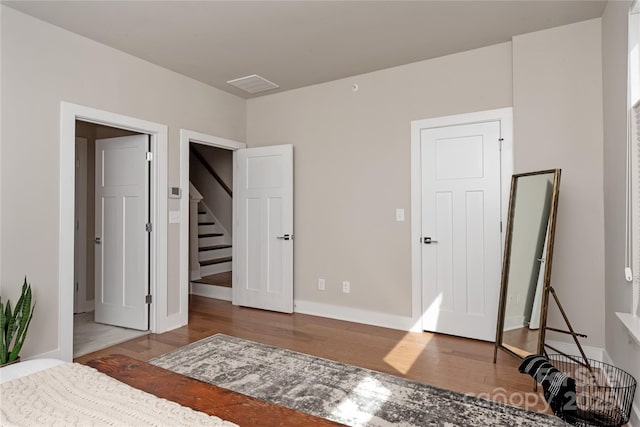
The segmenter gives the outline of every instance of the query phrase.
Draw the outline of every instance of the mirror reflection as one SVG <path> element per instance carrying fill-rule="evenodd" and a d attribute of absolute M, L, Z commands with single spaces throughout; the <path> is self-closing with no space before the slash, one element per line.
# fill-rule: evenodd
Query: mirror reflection
<path fill-rule="evenodd" d="M 550 275 L 550 251 L 553 245 L 552 226 L 555 219 L 555 204 L 560 170 L 550 170 L 517 175 L 513 176 L 509 212 L 509 221 L 505 238 L 505 250 L 499 318 L 496 341 L 496 349 L 500 347 L 515 355 L 520 357 L 541 352 L 540 328 L 546 317 L 546 289 Z"/>

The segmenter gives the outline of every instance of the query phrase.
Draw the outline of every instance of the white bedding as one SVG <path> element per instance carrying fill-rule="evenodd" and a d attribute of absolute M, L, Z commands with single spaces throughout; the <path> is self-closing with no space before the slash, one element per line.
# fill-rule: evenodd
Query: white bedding
<path fill-rule="evenodd" d="M 0 425 L 5 426 L 200 426 L 231 427 L 237 425 L 191 409 L 131 387 L 93 369 L 85 365 L 48 361 L 5 370 L 13 365 L 2 369 L 2 383 L 0 387 L 1 400 L 0 411 Z M 36 371 L 25 376 L 17 376 L 32 369 Z M 7 378 L 14 375 L 13 380 Z"/>

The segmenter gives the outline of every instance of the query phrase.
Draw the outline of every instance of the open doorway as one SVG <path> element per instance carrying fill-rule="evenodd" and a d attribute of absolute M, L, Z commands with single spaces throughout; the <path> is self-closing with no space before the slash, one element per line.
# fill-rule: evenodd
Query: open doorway
<path fill-rule="evenodd" d="M 72 361 L 73 357 L 74 254 L 75 164 L 75 154 L 76 120 L 100 124 L 145 134 L 148 139 L 152 161 L 148 162 L 149 169 L 150 191 L 149 213 L 152 230 L 149 234 L 149 292 L 152 297 L 149 305 L 148 328 L 152 333 L 160 333 L 186 325 L 188 321 L 188 291 L 176 286 L 169 287 L 167 279 L 168 223 L 168 129 L 166 125 L 63 101 L 60 105 L 60 183 L 59 202 L 60 206 L 59 225 L 59 276 L 60 292 L 58 316 L 58 326 L 59 348 L 45 355 L 67 361 Z M 180 271 L 186 271 L 186 263 L 180 259 Z M 181 238 L 180 249 L 184 245 Z"/>
<path fill-rule="evenodd" d="M 293 312 L 293 148 L 292 144 L 246 148 L 245 144 L 223 138 L 183 129 L 180 132 L 180 188 L 191 188 L 190 183 L 190 149 L 192 143 L 225 149 L 232 151 L 233 196 L 232 201 L 232 267 L 233 273 L 231 299 L 233 304 L 288 313 Z M 194 251 L 195 245 L 190 248 L 188 242 L 197 239 L 197 228 L 189 229 L 189 224 L 197 224 L 198 209 L 190 209 L 190 205 L 195 204 L 191 197 L 181 197 L 179 217 L 186 218 L 192 214 L 197 216 L 192 220 L 180 222 L 180 281 L 181 297 L 186 298 L 189 288 L 195 294 L 200 284 L 192 282 L 190 275 L 190 263 L 199 260 L 199 251 Z M 190 234 L 196 234 L 195 238 L 190 238 Z M 216 295 L 207 295 L 218 299 Z"/>
<path fill-rule="evenodd" d="M 105 247 L 112 253 L 117 234 L 125 234 L 109 232 L 104 237 L 102 223 L 115 223 L 107 217 L 109 206 L 103 206 L 100 186 L 96 187 L 96 176 L 115 175 L 114 188 L 124 189 L 122 178 L 126 171 L 122 170 L 122 162 L 107 150 L 121 152 L 125 159 L 130 158 L 132 142 L 139 145 L 138 151 L 144 155 L 149 149 L 147 136 L 137 132 L 76 120 L 75 125 L 76 142 L 75 155 L 75 208 L 74 281 L 73 356 L 77 357 L 149 333 L 148 308 L 144 303 L 135 307 L 137 323 L 120 319 L 121 313 L 111 312 L 104 299 L 119 298 L 113 282 L 102 278 L 113 274 L 102 274 Z M 117 255 L 119 266 L 106 266 L 112 269 L 127 271 L 126 277 L 140 284 L 145 295 L 149 292 L 148 273 L 149 269 L 148 236 L 143 233 L 133 233 L 129 229 L 126 234 L 135 238 L 134 245 L 137 255 L 128 252 L 126 257 Z M 124 222 L 142 222 L 142 226 L 148 221 L 149 203 L 148 167 L 142 161 L 132 167 L 139 182 L 137 211 Z M 120 169 L 116 171 L 103 169 L 107 162 L 96 162 L 96 151 L 107 153 Z M 135 194 L 123 194 L 121 198 L 127 200 L 127 211 L 135 200 Z M 116 194 L 109 194 L 108 199 L 117 200 Z M 132 271 L 130 265 L 141 265 Z M 132 247 L 129 241 L 128 248 Z"/>
<path fill-rule="evenodd" d="M 231 149 L 212 146 L 190 141 L 189 146 L 189 216 L 190 290 L 193 294 L 232 301 L 232 257 L 233 183 L 233 153 Z"/>
<path fill-rule="evenodd" d="M 212 231 L 213 227 L 205 228 L 199 233 L 199 216 L 198 212 L 208 212 L 197 205 L 203 197 L 191 183 L 191 172 L 192 164 L 203 163 L 195 159 L 192 153 L 192 147 L 201 152 L 210 148 L 220 150 L 221 160 L 228 166 L 224 159 L 225 154 L 231 158 L 231 170 L 222 174 L 230 174 L 230 180 L 228 185 L 232 191 L 231 200 L 231 226 L 227 229 L 231 238 L 231 275 L 238 272 L 238 261 L 236 255 L 237 248 L 235 244 L 237 236 L 233 236 L 235 219 L 234 214 L 237 210 L 237 198 L 233 198 L 233 190 L 235 190 L 234 173 L 234 165 L 237 150 L 246 148 L 246 144 L 181 128 L 180 135 L 180 187 L 189 193 L 182 196 L 180 202 L 180 217 L 189 219 L 180 223 L 180 280 L 181 298 L 188 299 L 188 294 L 192 293 L 218 299 L 234 301 L 234 292 L 233 287 L 219 286 L 219 283 L 211 285 L 194 282 L 203 277 L 199 271 L 200 265 L 199 234 L 206 234 Z M 228 271 L 226 280 L 223 276 L 220 280 L 237 284 L 237 280 L 227 280 L 229 275 Z M 202 216 L 200 220 L 204 222 L 213 222 Z M 204 247 L 216 245 L 203 242 Z"/>

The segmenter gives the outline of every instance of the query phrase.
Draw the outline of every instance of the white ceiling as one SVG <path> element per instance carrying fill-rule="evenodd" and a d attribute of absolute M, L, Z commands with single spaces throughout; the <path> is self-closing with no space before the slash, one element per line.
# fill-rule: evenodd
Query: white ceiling
<path fill-rule="evenodd" d="M 281 87 L 261 94 L 292 89 L 508 41 L 512 36 L 602 16 L 606 1 L 580 0 L 558 1 L 475 1 L 1 1 L 10 7 L 228 92 L 247 98 L 252 96 L 229 85 L 225 81 L 257 73 Z"/>

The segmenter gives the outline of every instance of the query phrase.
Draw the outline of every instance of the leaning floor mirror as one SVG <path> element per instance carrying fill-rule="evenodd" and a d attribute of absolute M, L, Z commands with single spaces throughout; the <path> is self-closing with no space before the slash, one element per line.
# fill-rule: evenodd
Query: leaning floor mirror
<path fill-rule="evenodd" d="M 494 363 L 499 349 L 503 350 L 512 355 L 521 358 L 531 354 L 542 354 L 544 350 L 544 336 L 547 312 L 560 177 L 561 173 L 560 168 L 512 175 L 509 208 L 506 231 L 498 317 L 494 355 Z"/>

